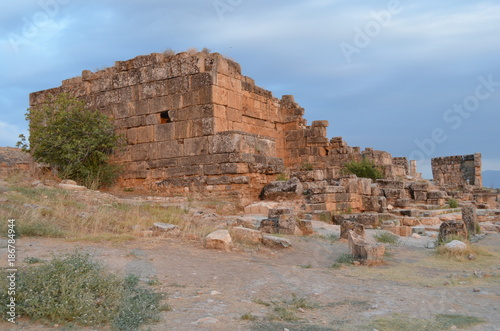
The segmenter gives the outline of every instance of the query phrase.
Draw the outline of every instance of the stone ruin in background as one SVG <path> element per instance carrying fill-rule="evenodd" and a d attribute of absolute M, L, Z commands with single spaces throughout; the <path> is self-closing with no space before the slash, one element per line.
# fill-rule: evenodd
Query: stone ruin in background
<path fill-rule="evenodd" d="M 297 196 L 305 196 L 307 212 L 316 218 L 333 211 L 366 212 L 384 212 L 388 207 L 405 208 L 415 203 L 441 205 L 449 198 L 445 184 L 466 186 L 461 179 L 470 177 L 469 185 L 480 185 L 480 156 L 473 156 L 473 174 L 470 169 L 470 159 L 465 157 L 458 166 L 448 158 L 433 159 L 433 164 L 439 187 L 422 179 L 416 168 L 416 163 L 403 157 L 392 157 L 389 153 L 368 148 L 351 147 L 339 137 L 327 139 L 328 121 L 314 121 L 309 126 L 303 117 L 304 111 L 289 94 L 277 99 L 271 92 L 257 86 L 251 78 L 242 75 L 239 64 L 216 53 L 210 54 L 202 52 L 165 55 L 156 53 L 116 62 L 115 66 L 95 72 L 84 70 L 82 76 L 65 80 L 60 87 L 32 93 L 30 97 L 30 107 L 45 103 L 51 94 L 66 93 L 85 101 L 89 108 L 102 112 L 113 118 L 117 133 L 124 135 L 128 142 L 125 151 L 116 156 L 116 161 L 126 168 L 118 183 L 124 187 L 136 187 L 168 194 L 190 194 L 197 193 L 242 199 L 247 202 L 257 199 L 263 188 L 283 173 L 299 179 L 302 190 Z M 347 161 L 369 159 L 383 170 L 386 179 L 375 182 L 354 176 L 344 176 L 342 170 Z M 468 188 L 461 198 L 473 200 L 475 192 Z M 493 203 L 493 197 L 487 197 L 483 203 Z"/>

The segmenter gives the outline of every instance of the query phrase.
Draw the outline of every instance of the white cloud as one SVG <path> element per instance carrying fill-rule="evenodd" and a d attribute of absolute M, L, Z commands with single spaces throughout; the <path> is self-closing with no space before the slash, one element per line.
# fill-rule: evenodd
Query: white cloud
<path fill-rule="evenodd" d="M 19 140 L 19 135 L 23 133 L 26 137 L 28 134 L 27 130 L 23 130 L 16 126 L 2 122 L 0 122 L 0 146 L 5 147 L 14 147 Z"/>

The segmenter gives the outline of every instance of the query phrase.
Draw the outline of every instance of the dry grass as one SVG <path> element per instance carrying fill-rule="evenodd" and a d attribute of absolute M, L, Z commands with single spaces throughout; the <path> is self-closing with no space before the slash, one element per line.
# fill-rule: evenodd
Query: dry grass
<path fill-rule="evenodd" d="M 500 257 L 499 247 L 491 249 L 477 244 L 473 249 L 474 252 L 482 252 L 473 260 L 465 260 L 450 258 L 436 254 L 436 250 L 416 250 L 401 248 L 395 249 L 392 256 L 386 259 L 387 264 L 382 267 L 369 268 L 363 267 L 345 269 L 343 270 L 351 276 L 361 279 L 371 280 L 375 279 L 392 281 L 411 286 L 431 286 L 435 287 L 444 286 L 445 283 L 452 285 L 476 286 L 493 284 L 499 280 L 500 276 L 492 277 L 474 277 L 474 270 L 480 270 L 487 273 L 492 272 L 492 267 L 496 266 Z M 450 280 L 451 274 L 464 275 L 468 274 L 472 276 L 465 279 L 456 278 L 456 282 Z M 460 281 L 466 281 L 466 284 L 460 283 Z"/>
<path fill-rule="evenodd" d="M 188 239 L 200 239 L 216 229 L 213 224 L 192 221 L 186 210 L 178 207 L 164 207 L 150 203 L 138 204 L 131 204 L 119 202 L 112 198 L 108 198 L 97 195 L 70 192 L 56 188 L 35 188 L 25 184 L 10 186 L 10 191 L 5 195 L 9 201 L 1 205 L 0 214 L 0 219 L 16 219 L 16 231 L 19 236 L 40 237 L 55 237 L 96 242 L 110 241 L 115 242 L 123 242 L 141 236 L 157 222 L 168 223 L 178 225 L 181 231 L 181 237 Z M 6 222 L 2 222 L 0 229 L 0 234 L 6 234 Z"/>

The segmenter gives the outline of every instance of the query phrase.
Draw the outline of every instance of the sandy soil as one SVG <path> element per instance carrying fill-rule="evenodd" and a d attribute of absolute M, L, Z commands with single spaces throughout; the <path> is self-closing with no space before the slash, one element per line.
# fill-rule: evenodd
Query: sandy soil
<path fill-rule="evenodd" d="M 447 262 L 433 256 L 434 250 L 405 245 L 391 246 L 386 265 L 376 267 L 348 266 L 336 269 L 329 268 L 338 256 L 349 251 L 346 242 L 330 240 L 319 235 L 311 237 L 290 237 L 293 248 L 278 250 L 239 245 L 231 252 L 204 249 L 200 242 L 163 238 L 144 238 L 121 244 L 100 244 L 71 242 L 60 239 L 20 239 L 17 244 L 19 262 L 28 256 L 49 259 L 53 253 L 71 252 L 77 247 L 85 250 L 107 265 L 111 272 L 137 275 L 144 281 L 157 278 L 160 282 L 154 289 L 168 294 L 166 301 L 173 307 L 172 311 L 162 313 L 162 319 L 158 324 L 150 325 L 151 330 L 282 330 L 286 327 L 291 330 L 363 330 L 374 319 L 397 313 L 410 317 L 430 319 L 437 314 L 460 314 L 484 318 L 487 322 L 477 326 L 472 330 L 500 330 L 500 260 L 493 264 L 489 261 Z M 304 299 L 317 307 L 295 311 L 298 321 L 292 322 L 274 321 L 270 318 L 276 305 L 267 306 L 257 302 L 289 302 L 293 296 Z M 64 329 L 65 328 L 38 324 L 21 319 L 16 327 L 4 322 L 0 324 L 0 330 Z M 479 243 L 493 251 L 499 252 L 500 235 L 489 235 Z M 316 224 L 316 229 L 324 234 L 335 233 L 336 227 Z M 0 266 L 5 267 L 6 255 L 5 242 L 0 245 Z M 247 313 L 257 316 L 255 321 L 242 320 L 241 316 Z"/>

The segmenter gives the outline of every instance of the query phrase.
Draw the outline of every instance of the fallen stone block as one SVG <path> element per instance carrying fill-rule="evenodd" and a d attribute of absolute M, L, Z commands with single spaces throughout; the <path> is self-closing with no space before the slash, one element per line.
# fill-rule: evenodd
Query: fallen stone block
<path fill-rule="evenodd" d="M 451 221 L 446 221 L 442 223 L 439 229 L 439 235 L 438 237 L 440 242 L 446 241 L 449 236 L 453 236 L 460 237 L 466 239 L 468 238 L 468 231 L 465 222 L 456 220 L 454 221 L 449 220 Z"/>
<path fill-rule="evenodd" d="M 426 232 L 424 227 L 415 226 L 413 227 L 412 228 L 412 232 L 416 234 L 421 235 L 421 236 L 426 234 Z"/>
<path fill-rule="evenodd" d="M 340 224 L 344 221 L 346 220 L 353 221 L 357 223 L 363 224 L 365 228 L 375 228 L 379 226 L 379 218 L 378 214 L 364 213 L 358 213 L 354 214 L 350 214 L 336 215 L 334 216 L 334 220 L 336 224 Z"/>
<path fill-rule="evenodd" d="M 291 247 L 292 244 L 291 244 L 290 240 L 283 238 L 272 236 L 267 235 L 263 235 L 263 237 L 262 241 L 264 245 L 274 247 L 282 248 L 286 248 Z"/>
<path fill-rule="evenodd" d="M 89 189 L 84 186 L 76 185 L 72 184 L 68 184 L 60 183 L 56 186 L 62 189 L 76 191 L 84 191 Z"/>
<path fill-rule="evenodd" d="M 340 225 L 340 238 L 348 239 L 348 235 L 349 231 L 353 231 L 359 236 L 363 238 L 365 238 L 365 230 L 364 225 L 361 224 L 353 221 L 345 220 L 347 221 L 343 221 Z"/>
<path fill-rule="evenodd" d="M 287 181 L 278 181 L 272 182 L 264 187 L 261 192 L 259 196 L 261 200 L 266 200 L 289 199 L 295 199 L 301 197 L 303 192 L 303 186 L 298 178 L 293 178 Z"/>
<path fill-rule="evenodd" d="M 302 233 L 300 234 L 304 236 L 312 235 L 314 232 L 311 220 L 298 220 L 297 222 L 297 226 L 298 230 Z"/>
<path fill-rule="evenodd" d="M 155 223 L 154 223 L 152 228 L 153 234 L 153 236 L 163 235 L 167 235 L 176 236 L 180 234 L 180 230 L 178 226 L 176 225 L 165 223 L 157 222 Z"/>
<path fill-rule="evenodd" d="M 205 237 L 205 247 L 211 249 L 217 249 L 229 251 L 231 250 L 232 239 L 228 230 L 218 230 L 216 231 L 211 233 Z"/>
<path fill-rule="evenodd" d="M 261 242 L 263 237 L 263 235 L 261 231 L 246 228 L 242 227 L 234 227 L 233 230 L 233 236 L 235 240 L 247 241 L 254 242 Z"/>
<path fill-rule="evenodd" d="M 244 208 L 244 210 L 245 214 L 262 215 L 267 216 L 269 212 L 270 209 L 275 208 L 275 207 L 277 203 L 273 202 L 269 202 L 259 201 L 261 202 L 256 202 L 249 205 Z"/>
<path fill-rule="evenodd" d="M 365 241 L 364 238 L 358 235 L 352 230 L 348 232 L 349 245 L 351 252 L 351 254 L 354 258 L 362 261 L 362 263 L 370 265 L 378 264 L 383 262 L 383 258 L 385 253 L 385 245 L 379 243 L 375 244 L 370 244 Z"/>

